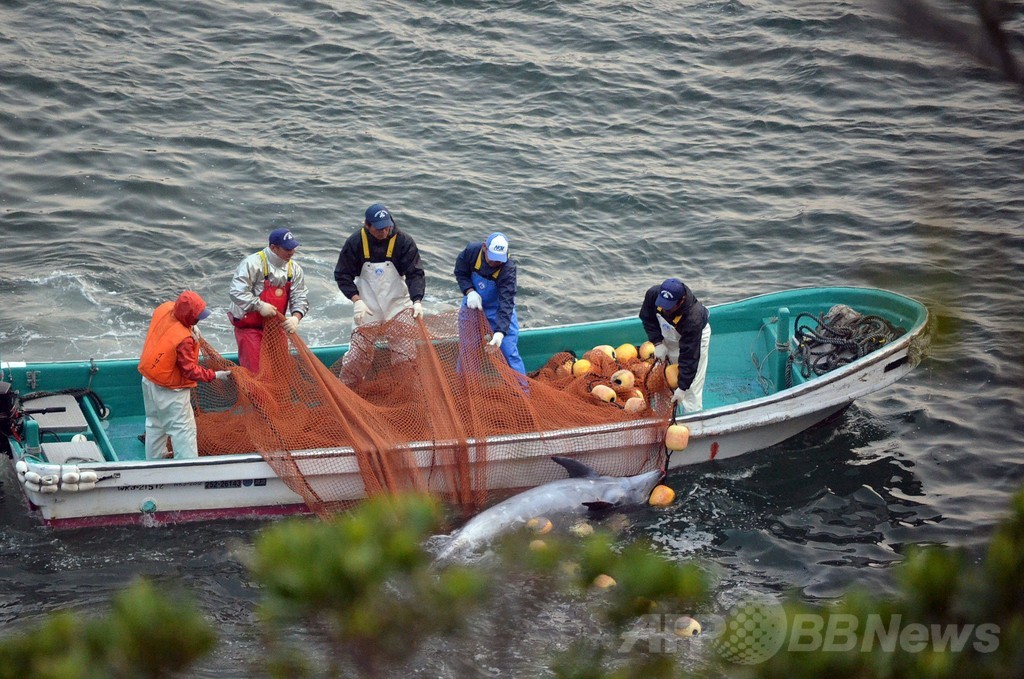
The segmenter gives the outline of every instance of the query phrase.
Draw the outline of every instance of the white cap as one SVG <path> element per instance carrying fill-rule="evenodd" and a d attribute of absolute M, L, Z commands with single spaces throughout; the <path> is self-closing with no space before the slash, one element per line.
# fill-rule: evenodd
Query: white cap
<path fill-rule="evenodd" d="M 494 232 L 487 238 L 486 245 L 489 259 L 500 262 L 506 262 L 508 258 L 509 243 L 507 237 L 503 234 L 499 232 Z"/>

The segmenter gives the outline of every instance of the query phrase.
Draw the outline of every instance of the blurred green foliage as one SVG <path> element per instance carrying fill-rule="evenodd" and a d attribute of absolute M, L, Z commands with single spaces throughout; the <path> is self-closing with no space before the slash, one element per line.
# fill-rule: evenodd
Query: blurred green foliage
<path fill-rule="evenodd" d="M 707 607 L 708 584 L 695 565 L 671 563 L 643 544 L 624 541 L 603 530 L 585 537 L 524 531 L 507 536 L 496 545 L 496 557 L 469 564 L 438 564 L 424 545 L 441 527 L 441 511 L 433 499 L 417 496 L 381 497 L 362 504 L 356 511 L 327 522 L 291 520 L 272 525 L 257 538 L 249 566 L 261 588 L 260 631 L 267 650 L 250 665 L 253 677 L 386 676 L 399 672 L 425 646 L 433 642 L 454 657 L 467 637 L 476 647 L 523 644 L 522 623 L 536 601 L 559 597 L 581 612 L 579 639 L 565 648 L 530 648 L 539 670 L 561 679 L 655 679 L 683 676 L 712 677 L 948 678 L 1024 677 L 1024 489 L 1014 497 L 1012 516 L 997 528 L 983 562 L 971 565 L 962 551 L 938 547 L 912 548 L 896 571 L 898 594 L 884 599 L 874 592 L 854 591 L 835 604 L 816 606 L 792 600 L 784 606 L 785 639 L 758 664 L 736 664 L 737 655 L 709 653 L 729 628 L 704 630 L 712 639 L 684 668 L 674 630 L 663 622 Z M 215 633 L 189 598 L 159 593 L 153 583 L 141 581 L 116 597 L 105 614 L 58 613 L 26 632 L 0 641 L 0 678 L 75 679 L 182 676 L 215 647 Z M 811 628 L 796 621 L 815 621 Z"/>
<path fill-rule="evenodd" d="M 733 676 L 796 679 L 827 676 L 831 678 L 886 679 L 893 677 L 931 679 L 1024 677 L 1024 489 L 1013 496 L 1011 516 L 996 529 L 982 564 L 970 565 L 964 551 L 939 547 L 912 547 L 896 571 L 899 591 L 891 600 L 863 590 L 853 591 L 834 606 L 816 606 L 791 600 L 785 607 L 789 630 L 780 651 L 758 666 L 744 667 L 723 663 L 721 672 Z M 800 626 L 799 621 L 819 621 L 814 629 Z"/>
<path fill-rule="evenodd" d="M 215 635 L 209 624 L 188 598 L 160 593 L 152 582 L 139 581 L 114 598 L 110 612 L 94 619 L 67 612 L 52 614 L 39 626 L 0 642 L 0 679 L 79 679 L 156 678 L 173 676 L 207 654 L 215 645 Z"/>

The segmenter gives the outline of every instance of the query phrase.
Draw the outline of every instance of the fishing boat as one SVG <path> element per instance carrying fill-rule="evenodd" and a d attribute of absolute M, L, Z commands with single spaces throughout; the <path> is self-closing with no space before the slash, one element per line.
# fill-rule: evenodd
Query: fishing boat
<path fill-rule="evenodd" d="M 893 384 L 921 362 L 928 343 L 928 311 L 922 303 L 897 293 L 871 288 L 819 287 L 774 292 L 709 307 L 712 333 L 702 412 L 680 415 L 664 409 L 671 391 L 646 396 L 655 406 L 630 419 L 622 417 L 621 403 L 600 403 L 616 415 L 603 422 L 538 431 L 504 431 L 457 442 L 429 436 L 401 444 L 409 464 L 428 469 L 445 449 L 458 447 L 477 485 L 488 491 L 512 491 L 552 480 L 551 454 L 573 456 L 602 471 L 625 459 L 651 460 L 664 453 L 664 435 L 668 417 L 690 429 L 688 446 L 666 457 L 669 469 L 733 457 L 768 448 L 836 415 L 857 399 Z M 90 360 L 36 363 L 11 361 L 0 364 L 0 444 L 8 455 L 11 469 L 3 477 L 4 489 L 18 489 L 28 508 L 47 525 L 58 528 L 138 523 L 159 524 L 236 517 L 276 516 L 310 511 L 309 494 L 323 495 L 333 482 L 343 480 L 332 506 L 355 502 L 373 492 L 365 461 L 351 445 L 322 445 L 290 450 L 287 467 L 275 462 L 275 445 L 261 444 L 258 450 L 212 453 L 226 425 L 200 436 L 199 458 L 147 460 L 139 434 L 146 430 L 137 360 Z M 522 330 L 518 347 L 529 371 L 537 371 L 568 351 L 579 357 L 599 346 L 640 346 L 646 339 L 638 317 Z M 343 363 L 350 344 L 310 348 L 311 355 L 324 367 Z M 596 405 L 571 400 L 578 397 L 565 395 L 564 409 L 581 411 Z M 541 389 L 538 382 L 519 379 L 519 394 Z M 853 327 L 867 339 L 867 346 L 838 325 Z M 218 411 L 219 423 L 230 422 L 232 406 Z M 459 409 L 487 408 L 487 403 L 474 402 Z M 301 408 L 294 408 L 288 418 L 300 417 Z M 424 475 L 429 491 L 435 475 Z"/>

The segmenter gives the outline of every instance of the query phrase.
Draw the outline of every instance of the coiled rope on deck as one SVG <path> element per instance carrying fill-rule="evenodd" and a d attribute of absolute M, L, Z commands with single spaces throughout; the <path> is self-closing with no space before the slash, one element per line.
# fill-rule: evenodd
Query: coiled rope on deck
<path fill-rule="evenodd" d="M 904 329 L 895 327 L 886 319 L 871 315 L 863 315 L 844 305 L 835 305 L 825 314 L 814 315 L 804 312 L 795 317 L 793 343 L 790 348 L 787 369 L 787 387 L 791 386 L 792 365 L 798 366 L 804 378 L 810 378 L 812 374 L 818 376 L 854 361 L 883 346 L 905 333 Z"/>

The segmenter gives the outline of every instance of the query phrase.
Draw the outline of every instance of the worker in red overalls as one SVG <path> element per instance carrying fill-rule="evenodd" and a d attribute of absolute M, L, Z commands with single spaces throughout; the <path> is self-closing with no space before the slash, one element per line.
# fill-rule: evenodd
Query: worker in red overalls
<path fill-rule="evenodd" d="M 299 244 L 290 231 L 282 228 L 270 232 L 267 247 L 243 259 L 232 280 L 229 294 L 230 298 L 229 319 L 234 327 L 240 365 L 258 373 L 265 320 L 280 314 L 284 315 L 283 328 L 290 333 L 294 333 L 300 320 L 306 315 L 308 308 L 308 293 L 301 266 L 292 259 Z"/>

